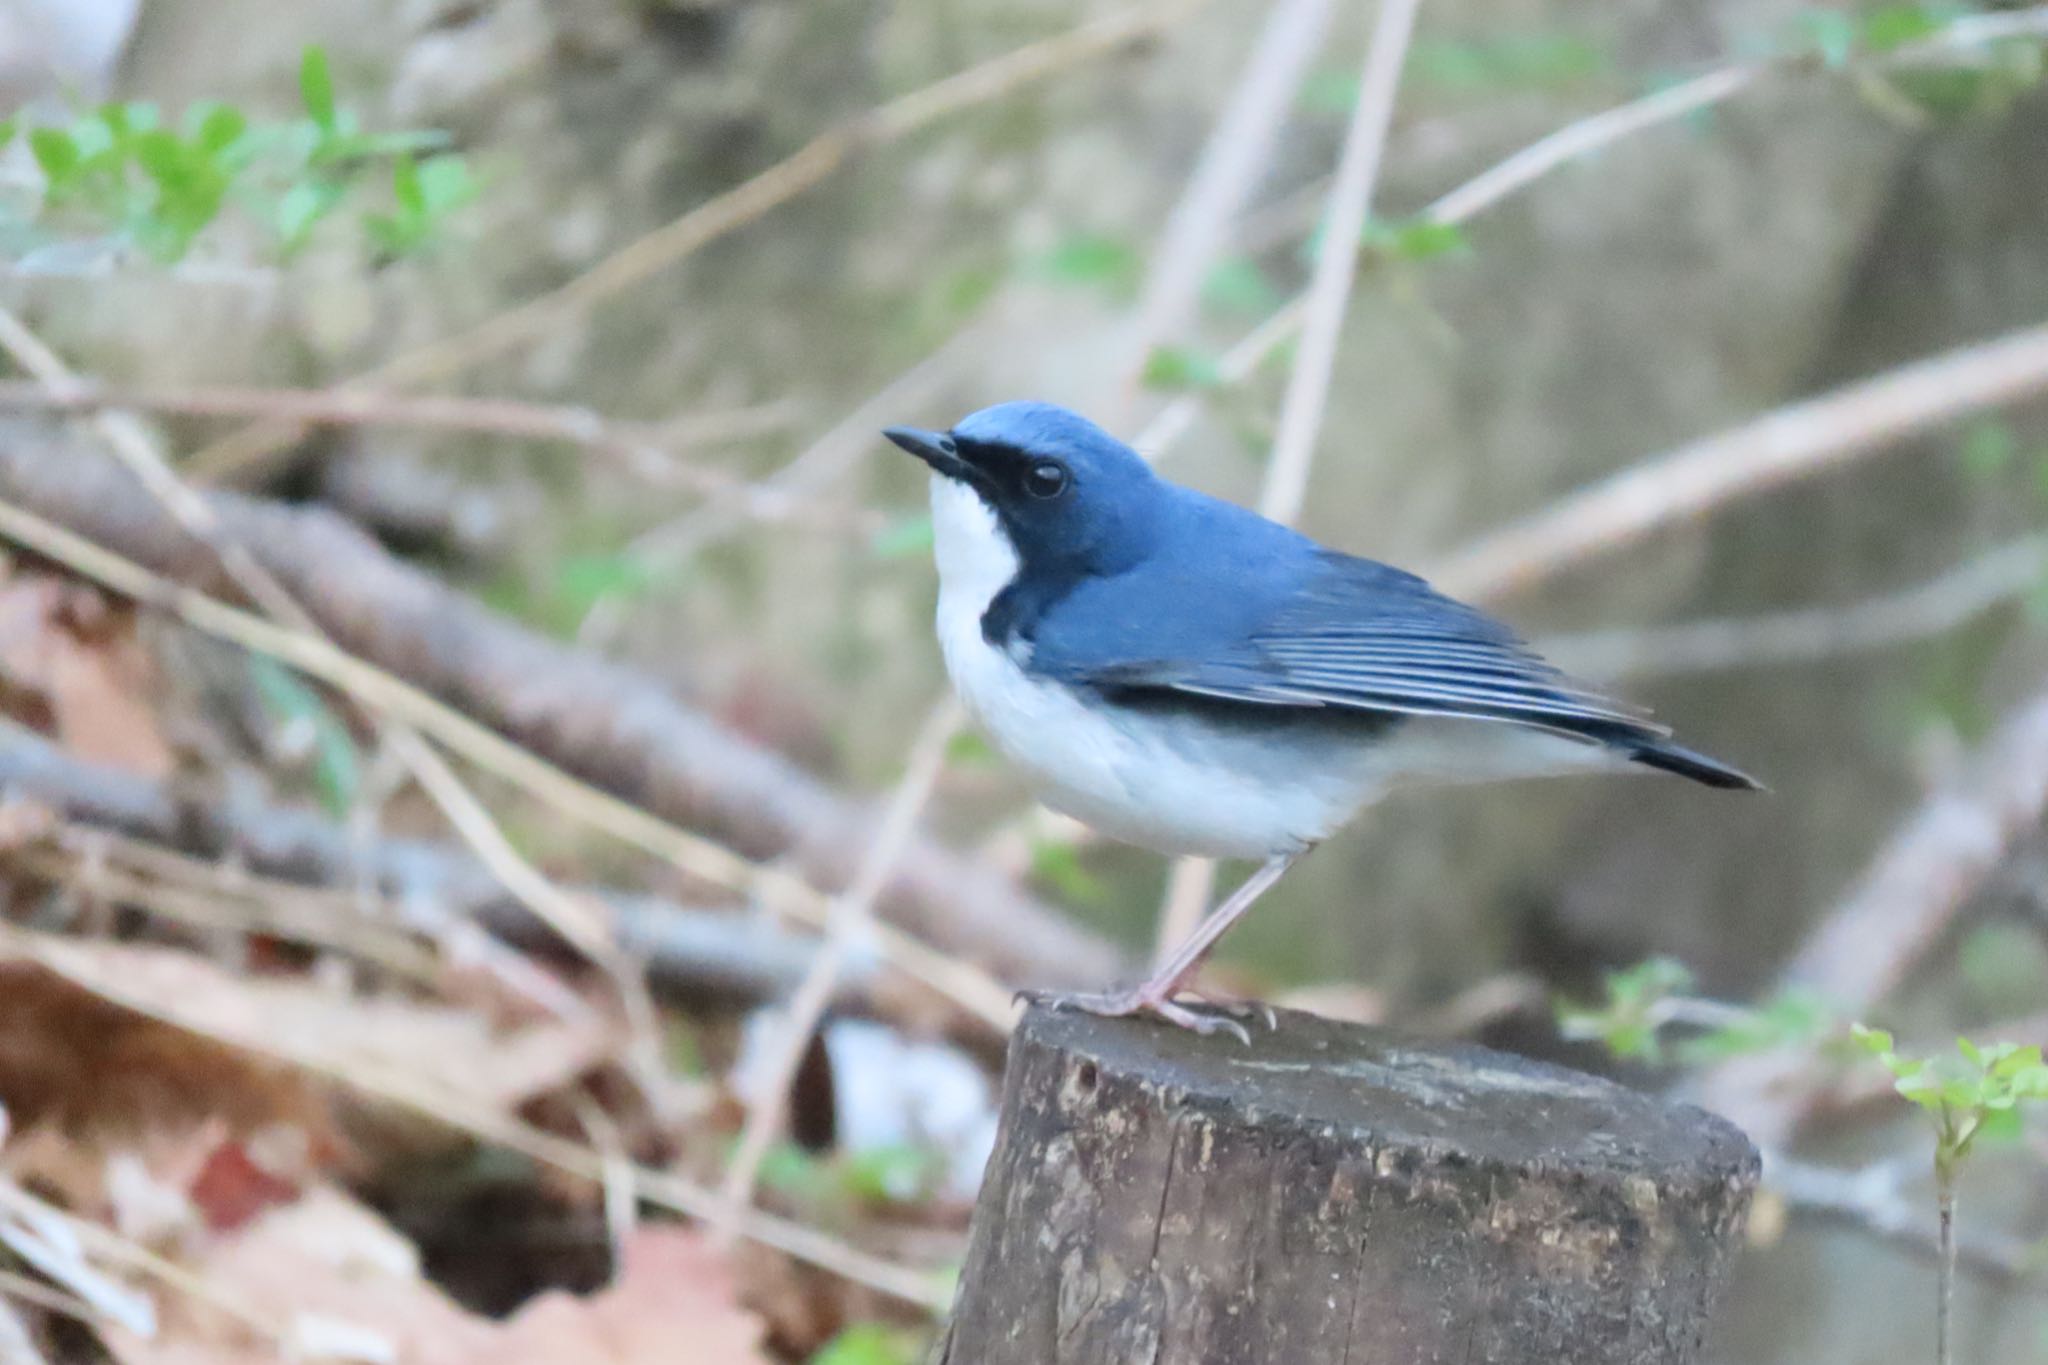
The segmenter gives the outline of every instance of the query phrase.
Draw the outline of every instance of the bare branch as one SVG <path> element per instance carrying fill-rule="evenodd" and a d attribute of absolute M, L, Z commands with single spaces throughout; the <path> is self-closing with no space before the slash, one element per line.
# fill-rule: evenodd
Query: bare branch
<path fill-rule="evenodd" d="M 743 482 L 725 470 L 677 461 L 675 452 L 695 446 L 746 439 L 786 428 L 794 413 L 787 402 L 690 415 L 660 423 L 619 422 L 585 407 L 531 403 L 512 399 L 434 395 L 416 396 L 363 389 L 290 389 L 214 386 L 162 389 L 115 388 L 82 379 L 51 383 L 0 380 L 0 409 L 75 414 L 125 410 L 184 417 L 273 419 L 301 426 L 394 426 L 570 445 L 610 459 L 627 473 L 650 482 L 710 492 L 729 491 Z"/>
<path fill-rule="evenodd" d="M 779 758 L 750 745 L 629 669 L 576 652 L 505 621 L 394 559 L 336 516 L 221 494 L 210 501 L 235 538 L 319 612 L 322 623 L 348 653 L 268 625 L 140 570 L 137 560 L 172 580 L 211 585 L 218 575 L 210 560 L 164 522 L 140 491 L 101 461 L 18 438 L 0 454 L 0 532 L 129 595 L 173 609 L 200 628 L 277 656 L 382 709 L 399 714 L 467 758 L 561 809 L 717 885 L 758 892 L 798 913 L 821 919 L 825 903 L 805 880 L 768 869 L 677 826 L 700 825 L 759 857 L 786 858 L 822 886 L 842 885 L 871 833 L 870 815 Z M 1098 981 L 1112 974 L 1119 955 L 985 869 L 919 839 L 880 904 L 889 913 L 1016 981 Z M 1009 1019 L 1009 993 L 899 934 L 886 939 L 892 960 L 994 1022 Z"/>
<path fill-rule="evenodd" d="M 625 245 L 573 279 L 453 335 L 404 352 L 348 381 L 347 387 L 411 388 L 443 381 L 571 323 L 598 304 L 666 270 L 829 178 L 858 154 L 897 142 L 955 113 L 1000 99 L 1066 70 L 1116 54 L 1173 26 L 1204 0 L 1152 0 L 990 59 L 822 132 L 792 154 L 744 182 L 697 205 L 669 223 Z M 218 480 L 240 473 L 296 437 L 297 427 L 266 422 L 195 453 L 189 465 L 196 478 Z"/>
<path fill-rule="evenodd" d="M 1840 606 L 1818 606 L 1752 616 L 1553 637 L 1537 642 L 1542 652 L 1567 670 L 1589 678 L 1637 679 L 1751 668 L 1805 664 L 1896 647 L 1952 631 L 2048 583 L 2048 536 L 2033 536 L 2002 545 L 1927 582 L 1899 592 Z"/>
<path fill-rule="evenodd" d="M 353 908 L 360 888 L 392 904 L 391 925 L 434 930 L 436 916 L 476 921 L 516 943 L 538 947 L 531 918 L 476 859 L 448 846 L 396 838 L 364 839 L 307 811 L 261 803 L 245 796 L 207 802 L 124 772 L 86 764 L 20 727 L 0 727 L 0 792 L 38 802 L 79 827 L 150 843 L 220 869 L 232 865 L 253 884 L 332 889 Z M 800 980 L 815 952 L 812 942 L 775 927 L 762 917 L 684 906 L 663 898 L 612 889 L 586 888 L 579 893 L 604 901 L 622 948 L 646 960 L 656 984 L 681 994 L 728 993 L 748 998 L 776 997 Z M 849 990 L 864 991 L 878 962 L 858 956 L 849 968 Z"/>
<path fill-rule="evenodd" d="M 1279 0 L 1273 6 L 1180 197 L 1169 216 L 1140 297 L 1119 401 L 1128 405 L 1154 348 L 1178 334 L 1193 314 L 1204 279 L 1227 241 L 1237 211 L 1266 170 L 1270 153 L 1327 27 L 1331 0 Z"/>
<path fill-rule="evenodd" d="M 1574 122 L 1525 147 L 1434 201 L 1419 216 L 1426 221 L 1450 226 L 1466 222 L 1566 165 L 1585 159 L 1626 138 L 1720 104 L 1751 87 L 1773 67 L 1792 67 L 1794 58 L 1771 64 L 1740 62 L 1715 68 L 1680 84 Z M 1883 67 L 1936 64 L 2004 39 L 2048 33 L 2048 4 L 2007 14 L 1961 16 L 1926 38 L 1886 55 L 1878 64 Z M 1305 317 L 1305 294 L 1288 301 L 1234 345 L 1217 368 L 1222 384 L 1240 383 L 1300 330 Z M 1205 405 L 1207 394 L 1197 390 L 1180 396 L 1157 416 L 1137 444 L 1142 451 L 1159 452 L 1179 438 Z"/>
<path fill-rule="evenodd" d="M 874 903 L 912 837 L 942 769 L 948 744 L 964 722 L 964 712 L 951 698 L 930 713 L 912 747 L 881 824 L 850 885 L 835 898 L 826 916 L 826 940 L 789 1003 L 778 1042 L 758 1081 L 741 1137 L 721 1191 L 730 1208 L 750 1207 L 762 1162 L 784 1127 L 787 1098 L 819 1024 L 837 992 L 847 958 L 872 926 Z"/>
<path fill-rule="evenodd" d="M 1261 501 L 1262 513 L 1288 524 L 1297 518 L 1305 494 L 1358 262 L 1356 246 L 1363 237 L 1401 71 L 1420 0 L 1382 0 L 1362 71 L 1360 89 L 1322 225 L 1322 249 L 1316 260 L 1303 319 L 1303 339 L 1284 398 Z"/>
<path fill-rule="evenodd" d="M 1668 526 L 1700 517 L 1729 501 L 1840 467 L 1935 426 L 2048 389 L 2048 325 L 1917 361 L 1814 399 L 1788 405 L 1741 426 L 1644 461 L 1483 539 L 1434 566 L 1434 581 L 1454 595 L 1494 599 L 1523 589 L 1598 554 L 1610 552 Z"/>

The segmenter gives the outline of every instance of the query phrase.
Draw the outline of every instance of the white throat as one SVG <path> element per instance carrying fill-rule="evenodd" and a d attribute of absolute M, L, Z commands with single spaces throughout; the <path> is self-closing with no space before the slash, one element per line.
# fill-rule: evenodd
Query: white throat
<path fill-rule="evenodd" d="M 995 596 L 1015 578 L 1021 562 L 1005 531 L 979 494 L 959 480 L 933 474 L 930 493 L 934 540 L 934 556 L 940 584 L 939 627 L 943 643 L 949 627 L 968 626 L 978 640 L 980 619 Z"/>

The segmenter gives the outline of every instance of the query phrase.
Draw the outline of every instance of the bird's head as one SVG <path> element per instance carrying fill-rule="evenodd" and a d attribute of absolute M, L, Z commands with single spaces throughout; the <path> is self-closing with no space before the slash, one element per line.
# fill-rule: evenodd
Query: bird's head
<path fill-rule="evenodd" d="M 1025 568 L 1100 574 L 1114 573 L 1146 553 L 1166 487 L 1132 449 L 1077 413 L 1047 402 L 1017 401 L 981 409 L 943 433 L 895 426 L 884 433 L 890 441 L 926 463 L 941 478 L 973 492 Z"/>

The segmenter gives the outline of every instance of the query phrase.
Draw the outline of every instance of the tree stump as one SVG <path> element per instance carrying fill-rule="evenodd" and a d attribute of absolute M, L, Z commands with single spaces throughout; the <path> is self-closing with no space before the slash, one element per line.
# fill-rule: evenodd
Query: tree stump
<path fill-rule="evenodd" d="M 977 1208 L 958 1304 L 936 1360 L 949 1365 L 1677 1365 L 1698 1355 L 1760 1167 L 1742 1133 L 1705 1111 L 1652 1098 L 1594 1077 L 1465 1045 L 1425 1043 L 1286 1011 L 1248 1047 L 1229 1037 L 1202 1038 L 1149 1021 L 1109 1020 L 1032 1005 L 1011 1041 L 1000 1136 Z"/>

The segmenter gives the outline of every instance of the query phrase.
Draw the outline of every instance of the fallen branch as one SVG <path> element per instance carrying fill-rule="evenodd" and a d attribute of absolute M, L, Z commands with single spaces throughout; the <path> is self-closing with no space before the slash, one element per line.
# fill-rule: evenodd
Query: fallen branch
<path fill-rule="evenodd" d="M 106 830 L 275 881 L 347 891 L 366 886 L 416 920 L 429 913 L 474 920 L 515 943 L 533 944 L 535 921 L 476 858 L 444 845 L 397 838 L 362 839 L 311 812 L 240 797 L 211 803 L 127 773 L 82 762 L 33 733 L 10 726 L 0 730 L 0 794 L 34 801 L 79 826 Z M 646 961 L 654 983 L 680 995 L 727 993 L 747 998 L 778 998 L 801 978 L 816 949 L 813 943 L 754 916 L 683 906 L 662 898 L 611 889 L 578 888 L 605 905 L 622 950 Z M 864 991 L 877 965 L 871 953 L 855 955 L 844 974 L 850 992 Z"/>
<path fill-rule="evenodd" d="M 786 860 L 817 886 L 843 886 L 873 830 L 872 812 L 682 704 L 650 678 L 532 634 L 394 559 L 352 527 L 331 514 L 216 493 L 209 503 L 231 536 L 315 613 L 321 626 L 348 655 L 329 664 L 394 705 L 404 698 L 389 674 L 408 680 L 431 706 L 406 702 L 410 720 L 434 710 L 444 743 L 456 736 L 473 762 L 485 754 L 624 837 L 725 884 L 758 885 L 762 875 L 739 857 L 685 837 L 675 825 L 706 829 L 748 858 Z M 885 913 L 1014 982 L 1098 982 L 1114 973 L 1120 955 L 986 869 L 922 839 L 913 842 L 880 905 Z M 47 433 L 0 451 L 0 498 L 173 580 L 197 587 L 214 586 L 218 577 L 212 558 L 172 526 L 143 491 L 110 464 L 79 452 L 53 454 Z M 302 666 L 319 653 L 302 640 L 272 639 Z M 565 773 L 596 789 L 585 794 L 562 790 Z M 370 661 L 378 677 L 343 668 L 348 658 Z"/>

